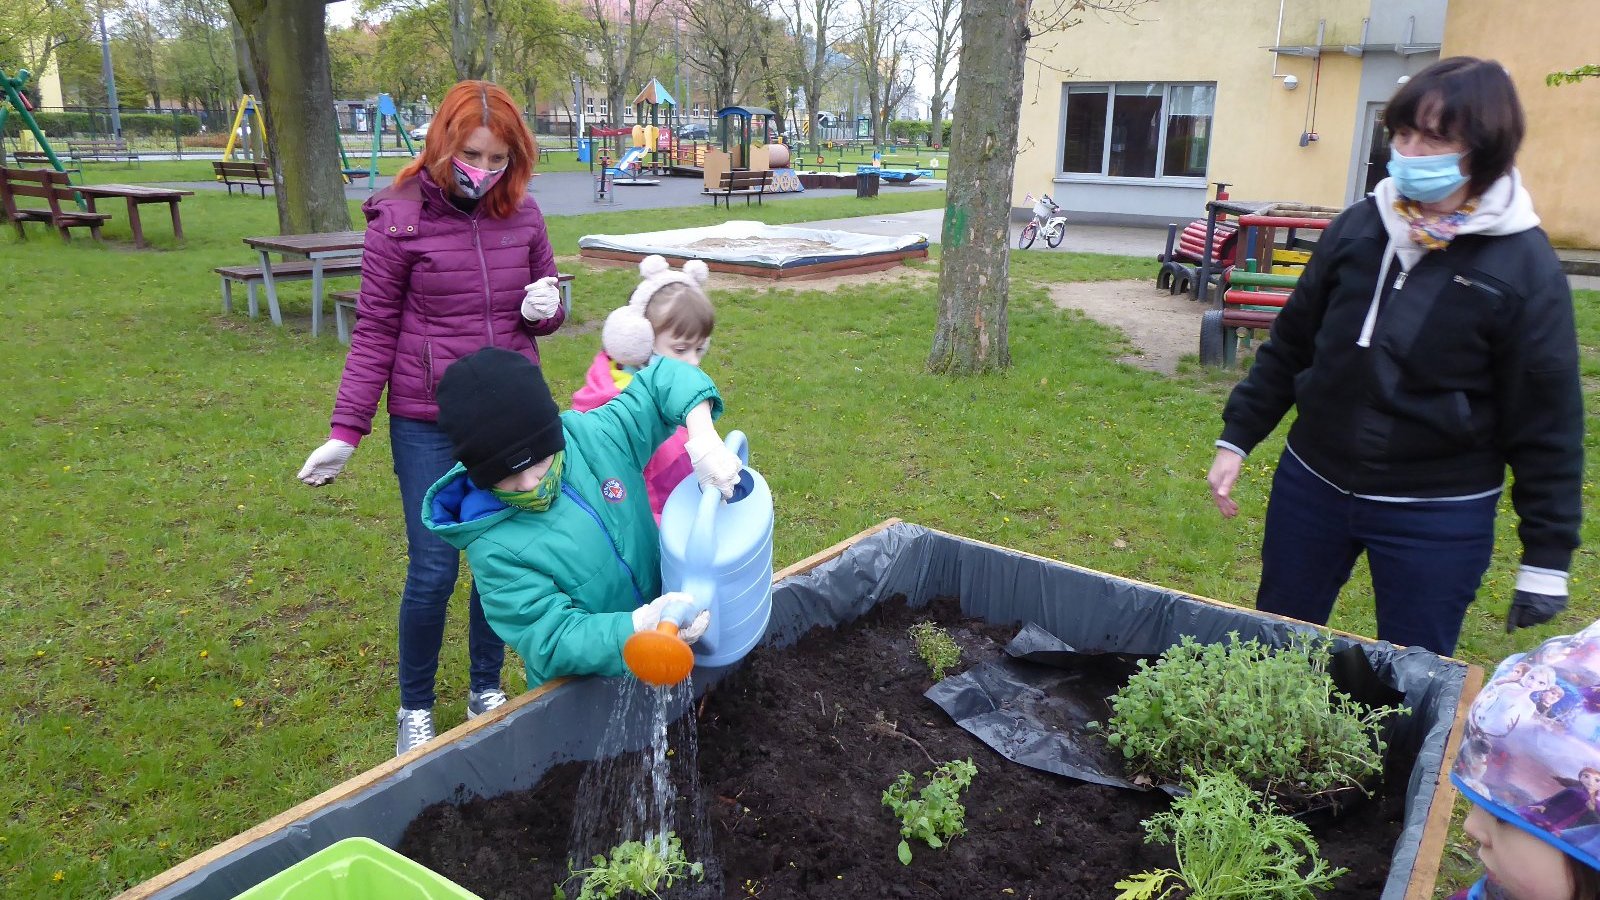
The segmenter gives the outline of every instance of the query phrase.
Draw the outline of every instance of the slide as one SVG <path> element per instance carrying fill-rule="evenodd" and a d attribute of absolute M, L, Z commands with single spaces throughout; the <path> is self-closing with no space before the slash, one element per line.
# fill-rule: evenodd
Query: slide
<path fill-rule="evenodd" d="M 634 173 L 629 170 L 630 165 L 642 159 L 646 151 L 644 147 L 630 147 L 616 166 L 609 170 L 611 175 L 615 178 L 632 178 Z"/>

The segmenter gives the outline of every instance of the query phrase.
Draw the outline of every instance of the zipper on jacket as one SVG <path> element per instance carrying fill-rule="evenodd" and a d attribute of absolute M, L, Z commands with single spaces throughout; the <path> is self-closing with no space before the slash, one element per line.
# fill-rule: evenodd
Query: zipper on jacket
<path fill-rule="evenodd" d="M 1501 301 L 1506 299 L 1504 293 L 1492 285 L 1483 282 L 1470 279 L 1462 275 L 1455 275 L 1452 280 L 1458 284 L 1487 294 Z"/>
<path fill-rule="evenodd" d="M 1408 272 L 1405 269 L 1398 273 L 1398 274 L 1393 287 L 1393 292 L 1399 292 L 1402 288 L 1408 276 Z"/>
<path fill-rule="evenodd" d="M 495 340 L 492 317 L 492 295 L 487 264 L 482 246 L 478 219 L 475 214 L 471 219 L 474 246 L 480 266 L 485 300 L 485 322 L 487 338 L 487 346 L 494 346 Z"/>
<path fill-rule="evenodd" d="M 431 352 L 431 341 L 424 340 L 423 358 L 424 377 L 429 399 L 434 399 L 436 392 L 436 388 L 433 377 L 433 362 Z"/>
<path fill-rule="evenodd" d="M 560 492 L 571 499 L 585 512 L 590 516 L 602 532 L 608 545 L 613 551 L 614 557 L 634 591 L 638 605 L 643 606 L 647 602 L 640 591 L 631 568 L 622 556 L 604 523 L 593 508 L 568 484 L 562 483 Z"/>

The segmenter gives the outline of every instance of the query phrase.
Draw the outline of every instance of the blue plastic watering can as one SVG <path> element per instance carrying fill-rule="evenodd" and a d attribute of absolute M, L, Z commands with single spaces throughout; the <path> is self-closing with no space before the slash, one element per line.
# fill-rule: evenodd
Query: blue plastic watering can
<path fill-rule="evenodd" d="M 708 630 L 693 647 L 696 667 L 721 667 L 742 659 L 763 638 L 771 614 L 773 529 L 774 514 L 770 490 L 762 475 L 748 467 L 748 440 L 741 431 L 729 432 L 724 442 L 746 465 L 739 490 L 725 503 L 717 489 L 703 489 L 693 474 L 683 480 L 669 496 L 662 513 L 660 531 L 663 592 L 682 591 L 695 598 L 697 606 L 708 604 L 711 614 Z"/>

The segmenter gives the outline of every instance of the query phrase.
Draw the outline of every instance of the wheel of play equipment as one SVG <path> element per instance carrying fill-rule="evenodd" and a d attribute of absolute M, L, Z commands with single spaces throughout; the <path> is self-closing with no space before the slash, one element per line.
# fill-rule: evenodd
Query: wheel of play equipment
<path fill-rule="evenodd" d="M 1038 233 L 1038 224 L 1035 222 L 1030 222 L 1023 228 L 1018 237 L 1018 249 L 1026 249 L 1031 247 Z"/>
<path fill-rule="evenodd" d="M 1046 240 L 1048 247 L 1053 248 L 1059 247 L 1064 238 L 1065 224 L 1057 226 L 1046 233 Z"/>
<path fill-rule="evenodd" d="M 1201 323 L 1199 341 L 1199 354 L 1202 365 L 1216 367 L 1224 365 L 1224 343 L 1227 337 L 1222 318 L 1224 311 L 1213 309 L 1203 313 Z"/>

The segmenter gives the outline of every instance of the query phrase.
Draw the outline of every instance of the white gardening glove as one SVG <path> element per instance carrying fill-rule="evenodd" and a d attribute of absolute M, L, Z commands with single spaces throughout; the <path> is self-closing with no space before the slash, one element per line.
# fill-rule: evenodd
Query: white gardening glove
<path fill-rule="evenodd" d="M 338 439 L 330 439 L 311 453 L 296 477 L 306 484 L 313 486 L 323 486 L 334 480 L 340 473 L 352 455 L 355 449 L 354 445 Z"/>
<path fill-rule="evenodd" d="M 703 636 L 708 628 L 710 619 L 710 609 L 699 612 L 688 626 L 680 629 L 678 636 L 688 644 L 693 645 Z"/>
<path fill-rule="evenodd" d="M 632 613 L 633 628 L 635 633 L 654 630 L 660 623 L 662 614 L 668 606 L 676 602 L 690 600 L 690 596 L 677 591 L 662 595 L 644 606 L 637 607 Z"/>
<path fill-rule="evenodd" d="M 720 492 L 725 500 L 731 497 L 739 481 L 739 476 L 743 466 L 738 456 L 713 434 L 689 438 L 684 445 L 699 483 L 712 486 Z"/>
<path fill-rule="evenodd" d="M 560 309 L 561 301 L 558 276 L 547 276 L 525 286 L 525 295 L 521 308 L 521 314 L 524 319 L 532 322 L 550 318 Z"/>

